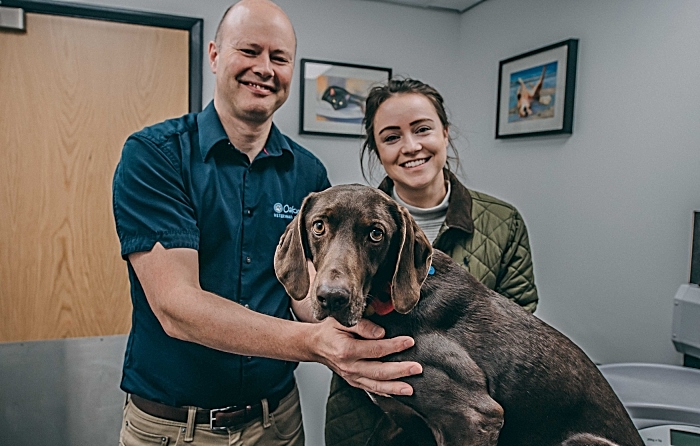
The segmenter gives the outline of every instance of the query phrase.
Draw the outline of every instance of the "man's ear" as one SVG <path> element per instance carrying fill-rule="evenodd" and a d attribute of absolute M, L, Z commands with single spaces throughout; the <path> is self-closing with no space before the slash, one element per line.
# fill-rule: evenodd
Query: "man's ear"
<path fill-rule="evenodd" d="M 274 261 L 275 273 L 289 295 L 296 300 L 303 300 L 308 293 L 310 284 L 307 266 L 308 252 L 307 232 L 305 226 L 305 210 L 309 208 L 315 194 L 311 193 L 304 201 L 298 213 L 287 227 L 280 240 L 275 252 Z"/>
<path fill-rule="evenodd" d="M 391 286 L 391 298 L 396 311 L 402 314 L 408 313 L 417 303 L 420 297 L 420 289 L 430 267 L 432 255 L 432 247 L 425 235 L 406 208 L 399 206 L 399 220 L 398 236 L 402 238 L 399 250 L 398 258 Z"/>
<path fill-rule="evenodd" d="M 217 45 L 214 41 L 210 41 L 208 47 L 208 56 L 210 68 L 213 74 L 216 74 L 217 70 L 218 56 L 218 49 Z"/>

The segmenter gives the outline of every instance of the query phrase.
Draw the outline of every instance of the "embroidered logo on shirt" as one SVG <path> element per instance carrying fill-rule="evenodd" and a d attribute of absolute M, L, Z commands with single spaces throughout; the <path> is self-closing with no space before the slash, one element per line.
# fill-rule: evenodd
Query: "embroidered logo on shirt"
<path fill-rule="evenodd" d="M 277 218 L 292 219 L 300 211 L 296 207 L 286 204 L 277 203 L 273 205 L 273 217 Z"/>

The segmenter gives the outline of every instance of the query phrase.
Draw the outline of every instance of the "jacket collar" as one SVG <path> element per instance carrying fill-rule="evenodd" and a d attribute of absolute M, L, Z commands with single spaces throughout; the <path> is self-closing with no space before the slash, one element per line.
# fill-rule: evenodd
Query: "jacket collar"
<path fill-rule="evenodd" d="M 472 199 L 468 189 L 463 185 L 452 172 L 447 169 L 443 169 L 444 174 L 450 183 L 451 189 L 451 195 L 445 219 L 445 223 L 448 228 L 455 228 L 463 231 L 467 233 L 473 233 L 474 229 L 474 224 L 471 212 L 472 210 Z M 378 187 L 382 191 L 391 196 L 394 186 L 394 182 L 387 175 Z"/>

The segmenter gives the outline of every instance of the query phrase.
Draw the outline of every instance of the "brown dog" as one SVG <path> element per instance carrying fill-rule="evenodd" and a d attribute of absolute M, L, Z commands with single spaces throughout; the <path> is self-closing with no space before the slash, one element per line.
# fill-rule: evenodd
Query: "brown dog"
<path fill-rule="evenodd" d="M 377 189 L 359 185 L 345 185 L 309 195 L 281 238 L 275 257 L 276 274 L 292 298 L 303 299 L 311 288 L 316 318 L 333 317 L 346 326 L 356 325 L 368 307 L 396 309 L 381 317 L 377 312 L 369 317 L 386 329 L 387 336 L 407 335 L 415 338 L 415 347 L 386 359 L 419 361 L 424 374 L 406 379 L 414 388 L 414 396 L 386 398 L 374 394 L 373 399 L 398 425 L 380 424 L 370 444 L 507 445 L 644 445 L 625 409 L 595 365 L 569 339 L 511 301 L 484 286 L 442 252 L 434 250 L 407 210 Z M 310 259 L 318 272 L 310 285 L 305 260 Z"/>

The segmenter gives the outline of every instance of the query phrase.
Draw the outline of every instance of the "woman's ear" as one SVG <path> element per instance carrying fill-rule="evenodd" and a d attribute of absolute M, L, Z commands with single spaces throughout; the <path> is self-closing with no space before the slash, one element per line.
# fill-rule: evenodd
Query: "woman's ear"
<path fill-rule="evenodd" d="M 304 200 L 299 212 L 285 230 L 276 249 L 274 259 L 274 268 L 278 279 L 284 287 L 288 295 L 297 300 L 304 299 L 308 293 L 310 285 L 309 274 L 307 267 L 308 251 L 307 235 L 305 227 L 305 211 L 309 206 L 313 193 Z"/>
<path fill-rule="evenodd" d="M 398 258 L 392 282 L 391 291 L 392 302 L 396 311 L 402 314 L 408 313 L 417 303 L 420 297 L 420 289 L 430 267 L 432 255 L 432 247 L 425 235 L 406 208 L 399 206 L 399 226 L 397 236 L 402 237 L 399 249 Z"/>

